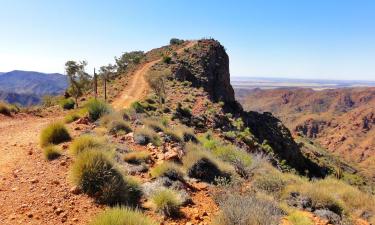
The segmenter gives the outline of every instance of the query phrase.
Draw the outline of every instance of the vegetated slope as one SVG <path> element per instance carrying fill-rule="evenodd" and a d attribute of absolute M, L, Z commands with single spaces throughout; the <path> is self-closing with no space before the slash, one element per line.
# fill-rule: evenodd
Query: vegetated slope
<path fill-rule="evenodd" d="M 8 94 L 3 94 L 2 100 L 9 100 L 9 103 L 17 103 L 25 105 L 40 103 L 39 102 L 42 96 L 47 95 L 57 95 L 62 93 L 66 89 L 68 85 L 68 81 L 66 76 L 57 73 L 49 74 L 42 73 L 29 71 L 22 71 L 16 70 L 11 72 L 3 73 L 0 77 L 0 91 Z"/>
<path fill-rule="evenodd" d="M 332 89 L 317 91 L 309 89 L 300 89 L 296 89 L 244 90 L 236 90 L 238 99 L 247 110 L 251 110 L 263 112 L 266 111 L 271 112 L 285 123 L 287 127 L 297 134 L 314 139 L 324 147 L 330 151 L 335 153 L 349 162 L 364 163 L 375 156 L 375 88 L 354 88 Z"/>

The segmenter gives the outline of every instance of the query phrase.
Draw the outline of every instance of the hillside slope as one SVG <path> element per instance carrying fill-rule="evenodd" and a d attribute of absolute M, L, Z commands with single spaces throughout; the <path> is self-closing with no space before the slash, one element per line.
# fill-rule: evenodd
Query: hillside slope
<path fill-rule="evenodd" d="M 325 148 L 350 162 L 361 163 L 375 155 L 375 88 L 346 88 L 344 89 L 335 89 L 316 91 L 309 89 L 284 89 L 262 90 L 258 89 L 252 90 L 237 90 L 237 96 L 239 100 L 247 110 L 261 111 L 262 112 L 267 111 L 271 112 L 285 123 L 287 127 L 295 133 L 316 140 Z"/>

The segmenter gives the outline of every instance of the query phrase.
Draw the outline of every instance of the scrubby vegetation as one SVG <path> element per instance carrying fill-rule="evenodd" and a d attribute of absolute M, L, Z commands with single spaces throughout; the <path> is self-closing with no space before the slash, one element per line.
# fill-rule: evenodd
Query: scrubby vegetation
<path fill-rule="evenodd" d="M 123 159 L 127 162 L 131 163 L 138 164 L 148 161 L 150 158 L 150 153 L 146 151 L 132 151 L 134 152 L 125 153 L 123 157 Z"/>
<path fill-rule="evenodd" d="M 109 113 L 110 111 L 110 107 L 106 103 L 96 99 L 92 99 L 87 102 L 86 107 L 88 111 L 88 115 L 91 120 L 94 121 L 98 120 L 98 119 L 104 115 Z"/>
<path fill-rule="evenodd" d="M 9 116 L 11 115 L 11 111 L 8 105 L 2 102 L 0 102 L 0 114 L 7 115 L 5 116 Z"/>
<path fill-rule="evenodd" d="M 305 213 L 297 211 L 294 212 L 287 216 L 287 218 L 289 222 L 293 225 L 314 225 L 314 223 Z"/>
<path fill-rule="evenodd" d="M 126 134 L 132 131 L 132 129 L 129 123 L 125 121 L 121 120 L 112 120 L 107 126 L 109 133 L 113 134 L 124 133 Z"/>
<path fill-rule="evenodd" d="M 49 145 L 43 148 L 43 153 L 46 159 L 48 160 L 52 160 L 58 158 L 61 154 L 61 153 L 57 146 L 51 145 Z"/>
<path fill-rule="evenodd" d="M 73 99 L 69 98 L 67 99 L 62 99 L 59 104 L 60 104 L 61 107 L 65 110 L 67 110 L 74 109 L 75 103 Z"/>
<path fill-rule="evenodd" d="M 152 177 L 167 177 L 173 180 L 183 180 L 183 176 L 184 176 L 183 172 L 180 166 L 174 163 L 169 162 L 165 162 L 161 164 L 154 167 L 150 172 Z"/>
<path fill-rule="evenodd" d="M 71 137 L 68 131 L 62 123 L 56 122 L 58 123 L 52 123 L 42 130 L 40 137 L 40 143 L 42 147 L 44 147 L 51 144 L 59 144 L 63 142 L 70 141 Z"/>
<path fill-rule="evenodd" d="M 161 144 L 160 139 L 157 133 L 153 130 L 149 128 L 138 128 L 134 133 L 134 138 L 135 142 L 141 145 L 146 145 L 149 143 L 151 143 L 157 146 L 158 146 Z"/>
<path fill-rule="evenodd" d="M 128 208 L 115 207 L 107 210 L 101 213 L 97 216 L 94 219 L 89 225 L 156 225 L 157 223 L 148 218 L 148 217 L 139 211 Z"/>
<path fill-rule="evenodd" d="M 108 150 L 109 146 L 107 145 L 106 144 L 104 139 L 100 137 L 92 136 L 94 135 L 85 134 L 75 139 L 71 144 L 69 148 L 70 153 L 75 156 L 82 152 L 86 151 L 87 150 L 97 149 L 98 150 Z"/>
<path fill-rule="evenodd" d="M 79 119 L 81 117 L 76 113 L 69 113 L 71 114 L 67 114 L 64 118 L 64 122 L 67 123 L 71 123 Z"/>
<path fill-rule="evenodd" d="M 120 203 L 137 204 L 140 194 L 140 190 L 137 183 L 130 179 L 124 176 L 120 170 L 116 168 L 112 160 L 105 153 L 95 150 L 87 150 L 78 155 L 73 164 L 70 172 L 70 176 L 73 183 L 81 188 L 86 193 L 95 197 L 98 202 L 112 205 Z"/>
<path fill-rule="evenodd" d="M 167 216 L 174 216 L 178 214 L 179 208 L 181 206 L 182 202 L 178 193 L 172 190 L 168 189 L 162 189 L 153 194 L 151 198 L 153 203 L 154 203 L 157 211 Z"/>

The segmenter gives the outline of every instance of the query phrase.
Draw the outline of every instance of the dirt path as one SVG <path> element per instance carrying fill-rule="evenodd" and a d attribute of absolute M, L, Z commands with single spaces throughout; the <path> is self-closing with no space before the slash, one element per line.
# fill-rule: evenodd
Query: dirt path
<path fill-rule="evenodd" d="M 95 205 L 90 198 L 83 195 L 75 195 L 71 193 L 71 184 L 67 181 L 68 167 L 72 160 L 65 154 L 58 159 L 50 162 L 45 160 L 41 151 L 38 145 L 40 131 L 49 123 L 60 118 L 52 117 L 43 118 L 26 115 L 18 115 L 13 118 L 0 117 L 0 224 L 4 225 L 25 224 L 84 224 L 99 210 L 99 206 Z"/>
<path fill-rule="evenodd" d="M 130 83 L 124 90 L 118 98 L 113 101 L 112 106 L 117 110 L 130 107 L 131 104 L 135 101 L 139 100 L 143 98 L 147 95 L 148 89 L 148 85 L 145 79 L 145 75 L 152 66 L 161 61 L 161 59 L 159 59 L 147 63 L 134 73 L 133 77 L 130 82 Z M 185 46 L 177 50 L 177 54 L 180 54 L 184 49 L 189 48 L 196 44 L 196 41 L 191 41 Z"/>

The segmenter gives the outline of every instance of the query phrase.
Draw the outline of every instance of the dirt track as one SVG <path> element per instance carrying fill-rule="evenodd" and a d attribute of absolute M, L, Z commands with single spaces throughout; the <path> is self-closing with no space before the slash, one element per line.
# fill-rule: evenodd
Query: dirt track
<path fill-rule="evenodd" d="M 133 102 L 141 99 L 145 97 L 147 93 L 148 89 L 148 85 L 145 79 L 145 75 L 152 66 L 161 61 L 161 59 L 159 59 L 147 63 L 143 65 L 140 69 L 135 72 L 131 80 L 130 79 L 130 84 L 126 87 L 119 97 L 113 101 L 112 105 L 115 109 L 120 110 L 118 109 L 128 108 Z M 184 49 L 189 48 L 196 44 L 196 42 L 194 41 L 190 41 L 185 47 L 181 48 L 176 51 L 179 55 Z"/>

